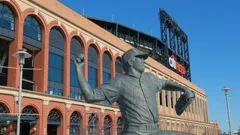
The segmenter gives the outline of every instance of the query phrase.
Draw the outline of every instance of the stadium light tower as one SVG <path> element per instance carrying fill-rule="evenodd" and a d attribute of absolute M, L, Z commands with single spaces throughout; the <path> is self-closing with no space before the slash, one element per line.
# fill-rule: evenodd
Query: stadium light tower
<path fill-rule="evenodd" d="M 225 87 L 221 90 L 225 92 L 226 100 L 227 109 L 228 117 L 229 130 L 229 134 L 232 135 L 231 124 L 230 118 L 230 114 L 228 102 L 228 93 L 230 89 L 225 86 Z"/>
<path fill-rule="evenodd" d="M 30 58 L 32 55 L 26 52 L 28 51 L 25 49 L 21 49 L 19 50 L 15 53 L 11 56 L 13 56 L 19 59 L 20 72 L 19 79 L 19 85 L 18 100 L 18 112 L 17 116 L 18 114 L 17 125 L 17 134 L 15 135 L 19 135 L 20 133 L 20 124 L 21 118 L 20 120 L 21 116 L 21 107 L 22 91 L 22 78 L 23 70 L 23 66 L 25 63 L 25 58 Z"/>

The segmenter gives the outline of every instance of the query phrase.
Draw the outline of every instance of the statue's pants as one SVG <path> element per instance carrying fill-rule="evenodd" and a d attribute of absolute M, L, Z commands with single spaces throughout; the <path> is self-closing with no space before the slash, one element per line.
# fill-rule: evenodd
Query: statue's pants
<path fill-rule="evenodd" d="M 160 131 L 159 126 L 159 124 L 141 124 L 137 125 L 132 125 L 124 126 L 124 130 L 122 135 L 186 135 L 186 134 L 178 132 L 172 131 Z"/>

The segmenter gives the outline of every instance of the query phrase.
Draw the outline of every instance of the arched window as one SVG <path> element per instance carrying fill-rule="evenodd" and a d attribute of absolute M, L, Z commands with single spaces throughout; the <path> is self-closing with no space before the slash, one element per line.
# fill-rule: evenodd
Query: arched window
<path fill-rule="evenodd" d="M 30 38 L 34 39 L 38 41 L 41 41 L 41 30 L 40 26 L 38 22 L 35 18 L 36 17 L 31 16 L 27 16 L 24 22 L 24 35 Z"/>
<path fill-rule="evenodd" d="M 80 129 L 81 127 L 80 126 L 81 118 L 78 112 L 73 112 L 70 118 L 70 135 L 80 135 L 81 134 Z"/>
<path fill-rule="evenodd" d="M 98 121 L 97 114 L 93 113 L 91 115 L 90 113 L 88 124 L 89 128 L 88 126 L 88 133 L 91 135 L 97 135 Z"/>
<path fill-rule="evenodd" d="M 22 111 L 22 113 L 21 120 L 23 124 L 21 125 L 25 125 L 22 127 L 25 127 L 29 129 L 30 129 L 30 125 L 38 123 L 37 122 L 38 116 L 37 112 L 32 108 L 34 107 L 29 106 L 25 107 Z M 28 132 L 30 131 L 25 131 Z"/>
<path fill-rule="evenodd" d="M 14 16 L 12 12 L 8 6 L 2 3 L 0 3 L 0 27 L 10 30 L 14 30 L 15 23 L 14 20 Z"/>
<path fill-rule="evenodd" d="M 9 111 L 7 107 L 5 107 L 7 106 L 2 103 L 0 103 L 0 113 L 9 113 Z"/>
<path fill-rule="evenodd" d="M 104 135 L 111 135 L 111 128 L 112 122 L 110 117 L 108 116 L 107 115 L 104 119 Z"/>
<path fill-rule="evenodd" d="M 51 126 L 51 124 L 55 125 L 55 124 L 59 125 L 61 121 L 61 116 L 58 111 L 59 110 L 54 109 L 52 110 L 51 111 L 48 116 L 48 124 L 50 124 Z"/>
<path fill-rule="evenodd" d="M 120 60 L 118 59 L 116 59 L 115 63 L 115 67 L 116 77 L 122 74 L 122 64 Z"/>
<path fill-rule="evenodd" d="M 82 53 L 81 45 L 79 41 L 75 38 L 72 38 L 71 41 L 71 45 L 70 45 L 71 50 L 70 54 L 71 52 L 70 65 L 70 97 L 76 99 L 81 99 L 81 98 L 78 82 L 77 75 L 75 67 L 74 61 L 79 54 Z"/>
<path fill-rule="evenodd" d="M 29 106 L 25 107 L 22 111 L 22 116 L 36 119 L 37 118 L 37 114 L 31 106 Z"/>
<path fill-rule="evenodd" d="M 10 124 L 6 124 L 4 123 L 12 122 L 11 118 L 15 117 L 14 116 L 12 117 L 9 111 L 9 110 L 5 104 L 1 103 L 0 104 L 0 114 L 1 112 L 0 119 L 0 124 L 1 122 L 0 127 L 0 133 L 1 135 L 6 134 L 6 131 L 9 125 Z"/>
<path fill-rule="evenodd" d="M 53 135 L 57 134 L 59 126 L 61 125 L 61 116 L 58 110 L 54 109 L 53 110 L 52 109 L 48 115 L 48 119 L 47 124 L 48 122 L 47 129 L 47 134 L 55 134 Z"/>
<path fill-rule="evenodd" d="M 49 41 L 49 64 L 48 81 L 49 81 L 48 86 L 48 93 L 52 95 L 55 95 L 62 96 L 63 92 L 63 64 L 64 46 L 64 40 L 63 36 L 60 31 L 55 28 L 52 28 L 50 32 Z"/>
<path fill-rule="evenodd" d="M 110 80 L 111 76 L 111 61 L 109 55 L 106 53 L 104 53 L 103 56 L 103 83 L 105 83 Z"/>
<path fill-rule="evenodd" d="M 122 134 L 123 128 L 124 126 L 121 118 L 118 118 L 117 123 L 117 135 L 121 135 Z"/>
<path fill-rule="evenodd" d="M 97 53 L 94 47 L 92 46 L 90 46 L 88 50 L 88 81 L 90 85 L 93 89 L 97 87 L 97 76 L 98 60 Z"/>
<path fill-rule="evenodd" d="M 111 77 L 111 60 L 109 55 L 105 52 L 103 55 L 103 75 L 102 73 L 103 77 L 103 83 L 105 83 L 109 81 Z M 110 105 L 110 104 L 107 100 L 103 102 L 105 105 Z"/>

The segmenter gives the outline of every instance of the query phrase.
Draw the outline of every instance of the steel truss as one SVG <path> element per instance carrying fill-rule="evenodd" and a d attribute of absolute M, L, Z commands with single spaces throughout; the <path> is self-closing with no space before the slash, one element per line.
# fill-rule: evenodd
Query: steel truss
<path fill-rule="evenodd" d="M 187 35 L 184 32 L 179 26 L 176 21 L 173 20 L 164 10 L 160 9 L 159 10 L 160 24 L 161 36 L 161 40 L 169 49 L 167 56 L 168 57 L 172 56 L 170 55 L 174 55 L 177 57 L 176 59 L 178 63 L 179 63 L 186 68 L 185 69 L 186 73 L 184 75 L 180 74 L 184 77 L 190 81 L 191 81 L 190 64 L 189 54 L 188 39 Z"/>

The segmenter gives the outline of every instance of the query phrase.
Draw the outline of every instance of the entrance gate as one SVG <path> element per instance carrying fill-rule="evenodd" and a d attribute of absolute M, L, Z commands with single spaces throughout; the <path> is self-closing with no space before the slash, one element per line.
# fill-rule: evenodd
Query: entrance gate
<path fill-rule="evenodd" d="M 47 131 L 48 135 L 57 135 L 57 130 L 58 128 L 61 124 L 61 117 L 59 113 L 56 109 L 55 109 L 51 110 L 51 111 L 48 116 L 48 122 Z"/>
<path fill-rule="evenodd" d="M 21 120 L 20 135 L 30 135 L 30 130 L 31 128 L 30 129 L 31 126 L 36 124 L 37 122 L 38 116 L 35 114 L 37 114 L 32 107 L 28 106 L 26 107 L 22 110 Z"/>
<path fill-rule="evenodd" d="M 81 134 L 80 129 L 81 127 L 80 126 L 81 118 L 78 112 L 73 112 L 70 118 L 70 135 L 80 135 Z"/>

